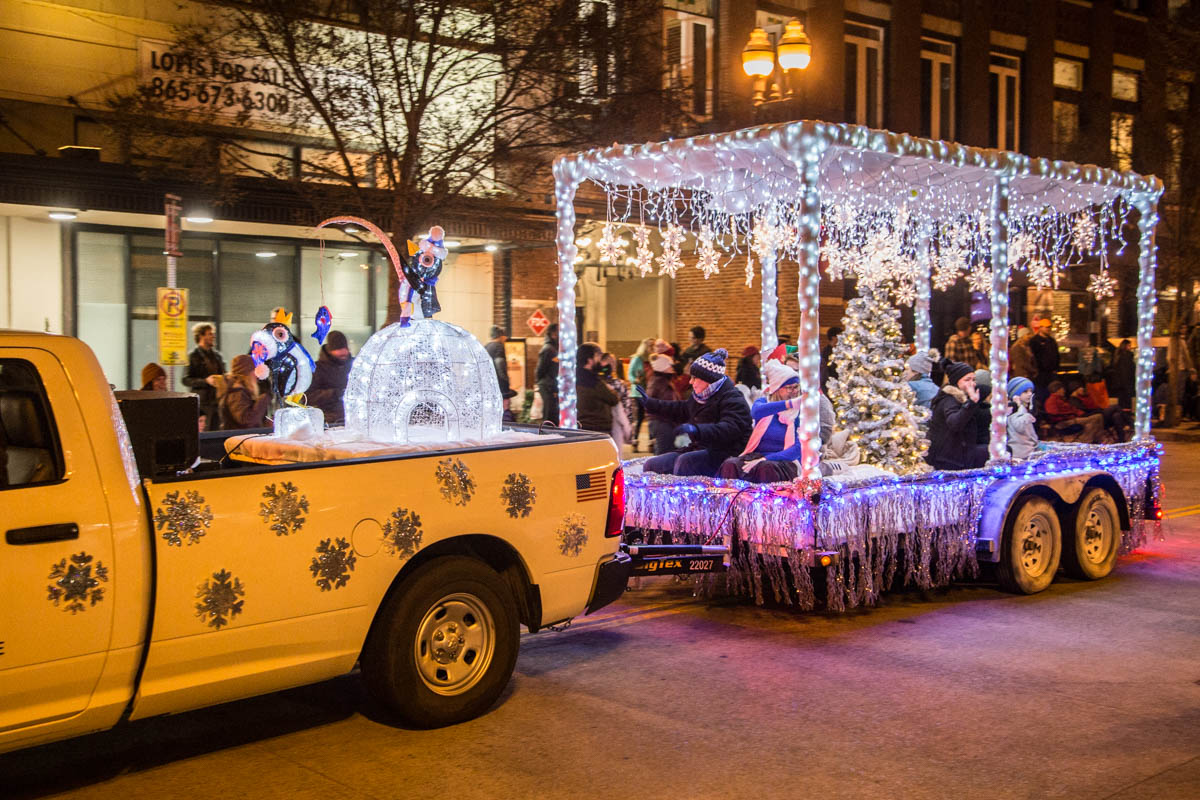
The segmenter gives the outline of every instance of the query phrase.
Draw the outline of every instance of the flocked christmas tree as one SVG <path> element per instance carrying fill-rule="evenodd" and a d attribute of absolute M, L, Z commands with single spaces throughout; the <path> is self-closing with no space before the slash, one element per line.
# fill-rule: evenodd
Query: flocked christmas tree
<path fill-rule="evenodd" d="M 828 380 L 828 394 L 836 412 L 838 430 L 851 430 L 851 439 L 857 443 L 863 462 L 900 474 L 922 471 L 928 468 L 923 458 L 929 445 L 921 426 L 929 420 L 930 411 L 917 404 L 912 389 L 903 378 L 906 350 L 901 338 L 899 311 L 890 304 L 886 287 L 864 287 L 860 281 L 860 297 L 849 301 L 844 320 L 844 329 L 833 349 L 832 358 L 839 377 Z"/>

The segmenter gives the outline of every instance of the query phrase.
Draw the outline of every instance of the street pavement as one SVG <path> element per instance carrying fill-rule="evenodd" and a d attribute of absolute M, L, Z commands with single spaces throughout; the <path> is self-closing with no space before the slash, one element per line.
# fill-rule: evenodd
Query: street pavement
<path fill-rule="evenodd" d="M 119 730 L 0 757 L 0 796 L 83 798 L 410 798 L 1087 798 L 1119 800 L 1200 799 L 1200 444 L 1171 442 L 1164 461 L 1167 537 L 1120 561 L 1115 575 L 1094 584 L 1060 579 L 1042 595 L 1017 598 L 986 584 L 961 585 L 940 592 L 891 594 L 882 608 L 840 615 L 806 614 L 693 599 L 687 586 L 659 578 L 563 632 L 525 635 L 513 682 L 497 707 L 479 719 L 435 732 L 397 729 L 374 720 L 355 676 L 214 708 L 130 725 Z"/>

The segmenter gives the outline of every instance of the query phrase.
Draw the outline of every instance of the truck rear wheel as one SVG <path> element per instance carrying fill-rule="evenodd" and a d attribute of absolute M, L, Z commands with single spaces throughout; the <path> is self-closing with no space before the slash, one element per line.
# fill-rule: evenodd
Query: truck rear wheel
<path fill-rule="evenodd" d="M 1052 582 L 1059 565 L 1062 547 L 1061 525 L 1054 507 L 1046 498 L 1035 495 L 1025 495 L 1008 515 L 1003 538 L 998 575 L 1001 586 L 1006 590 L 1014 593 L 1033 594 L 1044 590 Z"/>
<path fill-rule="evenodd" d="M 447 556 L 422 565 L 389 597 L 375 624 L 362 656 L 362 671 L 368 691 L 377 702 L 409 724 L 430 728 L 458 723 L 480 715 L 493 705 L 511 678 L 519 646 L 519 625 L 516 605 L 503 579 L 487 565 L 469 557 Z"/>
<path fill-rule="evenodd" d="M 1085 580 L 1096 580 L 1107 576 L 1115 566 L 1120 539 L 1120 519 L 1116 504 L 1109 492 L 1100 488 L 1092 488 L 1085 492 L 1075 510 L 1073 517 L 1073 531 L 1069 541 L 1064 543 L 1062 560 L 1065 571 L 1073 577 Z"/>

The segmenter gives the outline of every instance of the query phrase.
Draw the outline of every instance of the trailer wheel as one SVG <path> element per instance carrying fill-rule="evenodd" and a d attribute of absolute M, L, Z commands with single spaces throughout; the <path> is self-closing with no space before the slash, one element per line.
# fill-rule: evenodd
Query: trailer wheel
<path fill-rule="evenodd" d="M 1009 514 L 1004 531 L 998 575 L 1001 586 L 1007 591 L 1024 594 L 1032 594 L 1042 591 L 1051 584 L 1059 565 L 1062 547 L 1061 525 L 1054 507 L 1048 500 L 1037 495 L 1026 495 Z"/>
<path fill-rule="evenodd" d="M 363 676 L 370 695 L 385 708 L 412 726 L 431 728 L 457 723 L 479 716 L 494 704 L 512 676 L 519 646 L 519 625 L 516 604 L 502 578 L 486 564 L 469 557 L 451 556 L 436 559 L 416 569 L 387 600 L 373 628 L 361 658 Z"/>
<path fill-rule="evenodd" d="M 1107 576 L 1115 566 L 1120 540 L 1120 521 L 1118 509 L 1110 493 L 1102 488 L 1092 488 L 1083 495 L 1073 514 L 1073 534 L 1069 542 L 1064 543 L 1062 562 L 1066 572 L 1073 577 L 1085 580 L 1097 580 Z"/>

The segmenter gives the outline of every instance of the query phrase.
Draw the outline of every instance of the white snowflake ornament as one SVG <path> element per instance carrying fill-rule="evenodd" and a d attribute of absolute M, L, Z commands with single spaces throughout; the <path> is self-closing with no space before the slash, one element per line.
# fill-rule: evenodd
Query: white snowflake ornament
<path fill-rule="evenodd" d="M 623 251 L 624 241 L 616 236 L 612 223 L 606 223 L 603 228 L 601 237 L 598 242 L 599 260 L 603 263 L 619 264 Z"/>
<path fill-rule="evenodd" d="M 1116 282 L 1105 270 L 1090 276 L 1088 284 L 1088 291 L 1094 295 L 1098 301 L 1115 296 Z"/>
<path fill-rule="evenodd" d="M 634 266 L 643 277 L 649 274 L 653 268 L 652 263 L 653 253 L 649 245 L 650 230 L 645 227 L 637 227 L 634 232 L 634 237 L 636 244 L 636 252 Z"/>
<path fill-rule="evenodd" d="M 703 274 L 706 280 L 719 272 L 719 256 L 714 246 L 712 232 L 706 228 L 702 228 L 699 237 L 699 255 L 696 266 Z"/>

